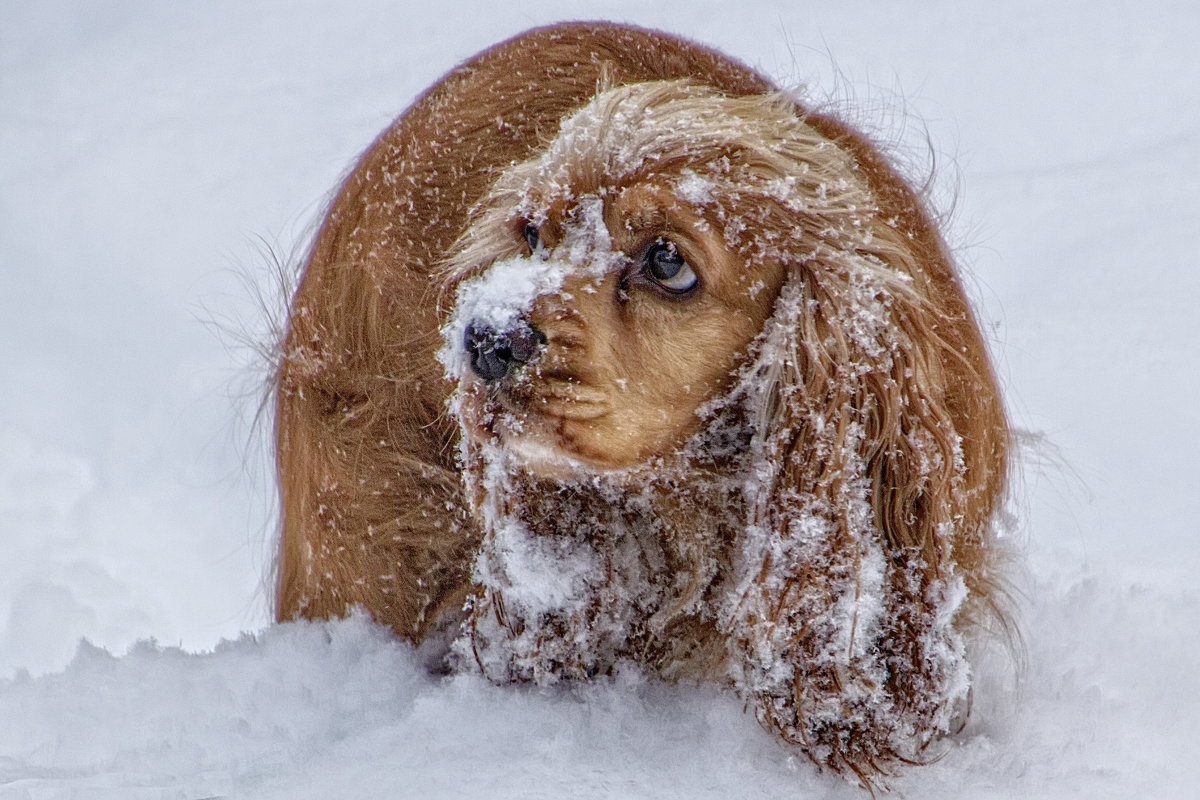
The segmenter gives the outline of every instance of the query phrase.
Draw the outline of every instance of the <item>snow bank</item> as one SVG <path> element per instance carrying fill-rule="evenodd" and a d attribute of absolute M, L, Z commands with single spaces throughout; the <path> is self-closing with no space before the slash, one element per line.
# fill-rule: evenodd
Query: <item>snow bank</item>
<path fill-rule="evenodd" d="M 53 798 L 398 798 L 705 798 L 768 797 L 861 798 L 864 794 L 837 778 L 819 775 L 761 730 L 732 694 L 709 687 L 669 687 L 627 674 L 610 681 L 545 689 L 493 686 L 475 676 L 429 677 L 408 648 L 362 618 L 337 623 L 280 625 L 198 655 L 143 642 L 120 658 L 85 643 L 64 673 L 0 681 L 0 797 L 26 800 Z M 1002 657 L 986 662 L 971 724 L 948 744 L 944 759 L 892 783 L 899 796 L 930 798 L 1190 798 L 1200 778 L 1200 766 L 1191 755 L 1200 725 L 1182 693 L 1195 663 L 1196 644 L 1177 634 L 1179 619 L 1200 616 L 1200 597 L 1071 570 L 1043 575 L 1030 586 L 1028 673 L 1015 691 Z"/>
<path fill-rule="evenodd" d="M 576 693 L 497 688 L 468 675 L 438 682 L 426 676 L 408 646 L 397 643 L 363 618 L 328 625 L 292 624 L 222 645 L 202 656 L 142 643 L 121 659 L 84 644 L 64 674 L 15 680 L 0 686 L 0 719 L 27 721 L 22 730 L 7 724 L 0 734 L 0 796 L 38 798 L 79 796 L 120 798 L 225 796 L 273 798 L 374 797 L 605 797 L 624 794 L 663 797 L 727 797 L 763 789 L 771 793 L 824 783 L 789 766 L 789 759 L 734 701 L 710 689 L 673 689 L 629 679 L 583 687 Z"/>

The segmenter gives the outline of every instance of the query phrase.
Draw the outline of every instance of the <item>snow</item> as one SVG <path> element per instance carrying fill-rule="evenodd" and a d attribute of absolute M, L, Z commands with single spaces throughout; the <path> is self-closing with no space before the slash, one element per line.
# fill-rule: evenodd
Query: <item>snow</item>
<path fill-rule="evenodd" d="M 464 344 L 473 327 L 495 332 L 509 332 L 537 297 L 560 289 L 570 268 L 561 263 L 536 257 L 513 257 L 496 263 L 484 274 L 464 282 L 458 287 L 453 315 L 447 322 L 443 332 L 444 342 L 437 355 L 448 376 L 467 375 L 468 366 Z"/>
<path fill-rule="evenodd" d="M 720 3 L 532 2 L 513 8 L 465 1 L 430 14 L 365 2 L 171 4 L 117 2 L 9 4 L 0 15 L 0 380 L 0 660 L 0 798 L 330 797 L 862 797 L 861 792 L 795 758 L 759 728 L 737 699 L 710 687 L 666 687 L 630 674 L 583 688 L 496 688 L 475 677 L 429 678 L 412 651 L 361 621 L 270 627 L 264 586 L 271 550 L 269 457 L 254 426 L 261 376 L 242 338 L 261 341 L 270 325 L 241 274 L 272 300 L 277 284 L 259 239 L 286 257 L 301 246 L 337 178 L 390 119 L 446 68 L 497 40 L 544 21 L 599 16 L 661 27 L 714 44 L 786 83 L 804 84 L 909 153 L 919 175 L 929 139 L 939 162 L 937 189 L 982 313 L 1017 424 L 1029 434 L 1016 506 L 1025 669 L 1015 686 L 1002 654 L 983 654 L 971 720 L 940 761 L 894 781 L 903 797 L 946 798 L 1193 796 L 1199 779 L 1200 702 L 1190 683 L 1200 658 L 1200 548 L 1195 511 L 1200 377 L 1200 272 L 1191 240 L 1200 211 L 1200 9 L 1181 3 L 1062 2 L 745 3 L 732 15 Z"/>

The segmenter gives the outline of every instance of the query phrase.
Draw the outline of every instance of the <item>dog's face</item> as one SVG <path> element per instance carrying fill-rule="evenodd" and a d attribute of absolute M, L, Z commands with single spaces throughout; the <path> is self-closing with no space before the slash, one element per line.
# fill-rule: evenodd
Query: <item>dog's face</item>
<path fill-rule="evenodd" d="M 508 241 L 498 265 L 483 273 L 475 287 L 506 291 L 500 283 L 522 281 L 521 272 L 550 278 L 521 309 L 498 320 L 488 320 L 489 293 L 479 291 L 452 343 L 463 348 L 471 368 L 461 377 L 466 391 L 463 419 L 481 434 L 491 435 L 538 472 L 577 467 L 593 470 L 631 467 L 677 448 L 698 426 L 697 406 L 727 385 L 737 361 L 769 315 L 784 272 L 777 261 L 749 264 L 723 240 L 719 226 L 677 195 L 678 173 L 671 169 L 612 188 L 602 197 L 596 192 L 549 204 L 537 217 L 490 221 L 502 230 L 483 232 L 490 240 Z"/>

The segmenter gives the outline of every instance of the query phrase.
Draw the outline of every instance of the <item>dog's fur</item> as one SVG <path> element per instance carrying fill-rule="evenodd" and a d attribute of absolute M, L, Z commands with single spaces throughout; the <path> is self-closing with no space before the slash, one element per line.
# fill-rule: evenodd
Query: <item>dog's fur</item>
<path fill-rule="evenodd" d="M 347 179 L 322 226 L 292 305 L 277 381 L 277 442 L 283 509 L 277 617 L 338 617 L 358 606 L 418 644 L 458 639 L 453 653 L 498 681 L 587 678 L 629 661 L 665 678 L 726 680 L 755 701 L 760 719 L 819 763 L 869 780 L 903 762 L 922 761 L 966 699 L 963 631 L 1001 621 L 993 522 L 1005 489 L 1009 435 L 986 351 L 942 240 L 919 197 L 863 137 L 830 117 L 811 113 L 754 72 L 710 50 L 658 33 L 606 24 L 576 24 L 536 30 L 494 47 L 448 74 L 381 135 Z M 518 303 L 517 318 L 541 337 L 537 352 L 510 375 L 485 381 L 469 370 L 463 337 L 502 280 L 500 265 L 555 277 Z M 696 289 L 676 296 L 646 277 L 647 248 L 669 240 L 700 277 Z"/>

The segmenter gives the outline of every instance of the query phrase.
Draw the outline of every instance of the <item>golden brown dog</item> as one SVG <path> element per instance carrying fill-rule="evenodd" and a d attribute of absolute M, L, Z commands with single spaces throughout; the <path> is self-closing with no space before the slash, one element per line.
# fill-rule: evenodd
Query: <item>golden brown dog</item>
<path fill-rule="evenodd" d="M 991 524 L 1005 489 L 1009 435 L 987 353 L 943 243 L 920 199 L 864 138 L 832 118 L 811 113 L 750 69 L 707 49 L 662 34 L 602 23 L 538 29 L 497 46 L 450 72 L 396 121 L 364 155 L 328 211 L 294 299 L 277 379 L 278 459 L 283 503 L 278 618 L 339 616 L 358 606 L 434 654 L 502 681 L 588 678 L 629 662 L 669 680 L 725 681 L 753 700 L 762 721 L 819 763 L 863 779 L 930 757 L 929 744 L 950 727 L 970 688 L 963 633 L 997 619 L 997 555 Z"/>

